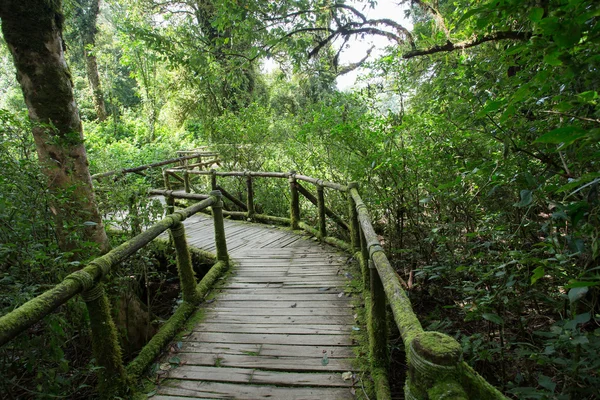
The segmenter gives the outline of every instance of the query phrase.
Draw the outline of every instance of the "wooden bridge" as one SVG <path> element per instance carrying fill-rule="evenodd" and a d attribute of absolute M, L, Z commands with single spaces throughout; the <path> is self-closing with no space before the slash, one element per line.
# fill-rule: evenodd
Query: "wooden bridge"
<path fill-rule="evenodd" d="M 462 360 L 461 346 L 451 337 L 442 333 L 424 331 L 413 310 L 402 281 L 391 266 L 375 232 L 356 183 L 342 184 L 320 180 L 292 172 L 210 171 L 196 169 L 214 165 L 217 160 L 202 161 L 202 157 L 215 157 L 215 153 L 184 152 L 182 157 L 145 166 L 99 174 L 93 177 L 116 179 L 120 176 L 178 162 L 183 165 L 163 170 L 165 188 L 152 190 L 150 194 L 166 196 L 166 217 L 123 244 L 68 276 L 59 284 L 0 318 L 0 347 L 80 293 L 89 311 L 94 356 L 98 365 L 98 392 L 102 398 L 129 398 L 140 393 L 132 383 L 138 381 L 158 361 L 167 366 L 168 377 L 157 386 L 152 397 L 162 399 L 202 398 L 253 399 L 327 399 L 368 398 L 363 383 L 372 388 L 371 397 L 389 400 L 387 325 L 394 322 L 402 337 L 408 367 L 404 393 L 406 399 L 430 400 L 445 399 L 507 399 Z M 128 366 L 123 364 L 116 330 L 102 280 L 125 259 L 168 231 L 176 254 L 183 302 Z M 276 196 L 289 198 L 289 217 L 260 214 L 254 199 L 255 178 L 283 179 L 288 182 L 286 193 L 271 193 Z M 353 333 L 360 329 L 355 320 L 357 313 L 354 308 L 365 308 L 368 358 L 362 371 L 353 371 Z M 188 318 L 200 310 L 203 318 L 177 346 L 177 368 L 170 368 L 171 360 L 161 359 Z M 202 279 L 196 282 L 189 252 L 200 253 L 214 264 Z M 234 178 L 245 187 L 245 199 L 234 196 L 216 181 Z M 196 177 L 208 177 L 210 194 L 192 193 Z M 301 212 L 314 205 L 312 223 L 302 219 Z M 266 224 L 226 221 L 223 216 Z M 360 265 L 358 272 L 350 272 L 352 258 Z M 350 291 L 345 288 L 352 273 L 354 279 Z M 327 204 L 325 190 L 335 192 Z M 176 209 L 176 201 L 192 201 Z M 223 210 L 225 198 L 231 205 L 229 210 Z M 200 215 L 200 211 L 210 213 L 212 218 Z M 360 372 L 360 383 L 352 372 Z M 394 320 L 388 322 L 388 308 Z M 288 226 L 286 231 L 274 224 Z"/>
<path fill-rule="evenodd" d="M 234 266 L 229 277 L 215 287 L 215 297 L 199 306 L 206 312 L 202 321 L 193 328 L 193 333 L 182 340 L 177 355 L 182 364 L 170 370 L 158 388 L 155 399 L 211 398 L 259 399 L 266 398 L 289 399 L 353 399 L 352 374 L 343 379 L 342 374 L 352 371 L 354 358 L 352 332 L 358 328 L 353 316 L 352 299 L 346 291 L 350 274 L 349 257 L 330 246 L 313 241 L 310 237 L 272 226 L 226 220 L 224 225 L 228 248 Z M 198 215 L 184 221 L 188 243 L 192 246 L 214 252 L 213 219 Z"/>

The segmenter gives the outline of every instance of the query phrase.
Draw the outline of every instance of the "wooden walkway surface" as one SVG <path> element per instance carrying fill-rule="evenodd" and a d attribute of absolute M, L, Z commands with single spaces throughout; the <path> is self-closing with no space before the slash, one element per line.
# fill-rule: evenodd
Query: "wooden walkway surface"
<path fill-rule="evenodd" d="M 162 381 L 153 399 L 302 399 L 353 399 L 352 379 L 343 380 L 342 373 L 352 371 L 353 349 L 352 330 L 356 329 L 351 299 L 344 292 L 348 279 L 348 257 L 303 235 L 271 226 L 225 220 L 225 227 L 229 254 L 235 264 L 229 277 L 217 286 L 216 298 L 201 305 L 206 310 L 205 317 L 182 342 L 177 355 L 181 362 L 179 366 L 170 370 L 167 379 Z M 185 221 L 186 232 L 190 245 L 214 252 L 212 219 L 202 215 L 197 215 Z"/>

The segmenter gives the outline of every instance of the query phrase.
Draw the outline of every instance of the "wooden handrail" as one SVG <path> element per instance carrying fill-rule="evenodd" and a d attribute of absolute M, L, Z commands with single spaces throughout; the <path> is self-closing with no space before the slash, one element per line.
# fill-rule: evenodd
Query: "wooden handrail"
<path fill-rule="evenodd" d="M 124 175 L 130 173 L 137 173 L 144 170 L 148 169 L 176 163 L 184 161 L 190 159 L 196 158 L 200 156 L 212 156 L 217 154 L 215 153 L 195 153 L 192 155 L 175 158 L 153 163 L 131 168 L 120 169 L 92 175 L 92 179 L 99 179 L 110 176 L 119 174 Z"/>

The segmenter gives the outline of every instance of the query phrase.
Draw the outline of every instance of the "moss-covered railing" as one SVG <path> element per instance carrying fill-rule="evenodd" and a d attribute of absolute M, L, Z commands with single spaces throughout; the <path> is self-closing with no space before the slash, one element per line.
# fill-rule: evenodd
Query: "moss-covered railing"
<path fill-rule="evenodd" d="M 242 211 L 223 211 L 223 214 L 235 219 L 246 219 L 260 222 L 285 224 L 294 229 L 302 229 L 317 237 L 322 241 L 339 247 L 352 253 L 360 260 L 369 337 L 370 368 L 377 399 L 387 399 L 391 398 L 388 379 L 389 358 L 387 342 L 387 326 L 386 307 L 390 308 L 402 338 L 407 358 L 408 372 L 405 387 L 405 399 L 425 400 L 430 399 L 498 400 L 507 398 L 486 381 L 462 360 L 462 348 L 454 338 L 442 333 L 423 330 L 404 289 L 406 285 L 396 273 L 390 263 L 375 232 L 366 206 L 360 196 L 356 182 L 345 185 L 326 181 L 291 172 L 263 172 L 241 171 L 233 172 L 166 169 L 164 173 L 166 190 L 152 189 L 151 194 L 166 195 L 168 205 L 173 208 L 174 198 L 201 199 L 201 195 L 190 193 L 189 175 L 204 175 L 210 177 L 211 188 L 218 191 Z M 290 218 L 255 213 L 254 199 L 254 181 L 256 177 L 264 178 L 287 179 L 289 183 Z M 348 201 L 347 222 L 326 206 L 324 193 L 327 188 L 344 194 Z M 238 199 L 218 184 L 217 178 L 240 177 L 246 179 L 246 199 Z M 300 209 L 300 194 L 316 206 L 318 218 L 316 228 L 301 220 Z M 327 235 L 327 218 L 345 233 L 345 240 Z M 185 193 L 173 191 L 168 176 L 174 176 L 183 183 Z M 313 185 L 317 194 L 313 195 L 301 182 Z"/>
<path fill-rule="evenodd" d="M 179 166 L 173 168 L 178 169 L 182 168 L 184 169 L 209 167 L 220 163 L 217 152 L 199 151 L 191 150 L 193 151 L 178 151 L 177 153 L 179 157 L 139 166 L 135 167 L 109 171 L 92 175 L 92 178 L 99 181 L 110 176 L 115 176 L 115 180 L 124 175 L 132 173 L 144 176 L 143 171 L 173 164 L 179 164 Z M 195 160 L 195 163 L 190 163 L 190 160 Z"/>
<path fill-rule="evenodd" d="M 93 354 L 99 366 L 98 373 L 98 389 L 102 399 L 131 398 L 131 385 L 150 364 L 179 330 L 211 287 L 227 268 L 229 263 L 223 220 L 221 194 L 215 190 L 208 196 L 202 196 L 202 201 L 184 209 L 176 211 L 172 210 L 166 217 L 143 232 L 104 255 L 91 261 L 83 268 L 69 275 L 53 288 L 36 297 L 9 313 L 0 317 L 0 346 L 5 344 L 80 293 L 86 303 L 89 315 L 92 335 Z M 112 318 L 110 305 L 102 283 L 103 279 L 124 260 L 152 241 L 168 229 L 176 251 L 177 264 L 183 301 L 175 312 L 129 365 L 124 366 L 115 326 Z M 214 218 L 214 232 L 216 243 L 216 256 L 212 256 L 216 262 L 198 284 L 196 280 L 182 222 L 191 216 L 210 207 Z"/>

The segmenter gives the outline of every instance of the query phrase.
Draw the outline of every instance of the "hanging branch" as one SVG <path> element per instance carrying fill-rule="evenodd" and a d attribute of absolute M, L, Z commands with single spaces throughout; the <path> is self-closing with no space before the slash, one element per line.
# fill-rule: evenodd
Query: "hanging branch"
<path fill-rule="evenodd" d="M 406 59 L 443 52 L 449 52 L 457 50 L 462 50 L 480 45 L 486 42 L 505 40 L 519 40 L 524 41 L 530 39 L 533 34 L 530 32 L 502 31 L 470 40 L 457 43 L 453 43 L 447 40 L 446 44 L 432 47 L 428 49 L 420 50 L 415 50 L 405 53 L 402 58 Z"/>

